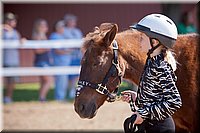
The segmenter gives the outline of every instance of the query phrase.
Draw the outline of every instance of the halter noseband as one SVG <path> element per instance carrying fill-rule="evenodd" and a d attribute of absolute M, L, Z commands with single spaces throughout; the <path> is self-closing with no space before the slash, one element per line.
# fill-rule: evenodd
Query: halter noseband
<path fill-rule="evenodd" d="M 106 84 L 107 84 L 110 77 L 117 73 L 118 78 L 119 78 L 121 84 L 122 72 L 119 65 L 118 56 L 118 45 L 116 40 L 114 40 L 112 44 L 113 50 L 113 56 L 114 54 L 111 67 L 110 66 L 109 70 L 105 76 L 102 82 L 100 83 L 92 83 L 88 81 L 80 80 L 79 79 L 78 84 L 76 90 L 76 96 L 77 98 L 80 94 L 81 89 L 84 87 L 89 87 L 96 90 L 99 93 L 103 95 L 109 96 L 108 97 L 107 101 L 110 102 L 114 102 L 115 100 L 116 94 L 118 90 L 118 88 L 115 89 L 114 92 L 110 92 L 107 87 Z"/>

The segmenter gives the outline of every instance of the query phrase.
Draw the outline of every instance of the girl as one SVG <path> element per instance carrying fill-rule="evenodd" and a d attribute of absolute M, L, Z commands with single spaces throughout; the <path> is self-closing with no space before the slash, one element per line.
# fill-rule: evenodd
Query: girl
<path fill-rule="evenodd" d="M 37 19 L 34 23 L 32 37 L 33 40 L 47 40 L 47 35 L 46 35 L 48 31 L 48 24 L 46 20 L 44 19 Z M 38 49 L 34 50 L 35 54 L 34 66 L 35 65 L 37 67 L 49 67 L 51 64 L 51 56 L 50 49 L 46 49 L 42 48 L 43 49 Z M 53 77 L 44 75 L 45 76 L 40 76 L 40 84 L 39 99 L 42 102 L 46 101 L 46 97 L 51 86 L 52 80 L 52 78 Z"/>
<path fill-rule="evenodd" d="M 132 100 L 137 107 L 136 112 L 133 113 L 137 115 L 134 124 L 142 125 L 144 128 L 143 132 L 150 133 L 175 133 L 175 125 L 173 120 L 171 116 L 176 112 L 176 110 L 182 106 L 181 98 L 177 88 L 175 84 L 176 80 L 176 77 L 174 73 L 176 69 L 176 62 L 170 50 L 174 44 L 177 38 L 177 30 L 176 26 L 172 20 L 165 16 L 160 14 L 151 14 L 143 18 L 138 24 L 131 26 L 131 28 L 135 29 L 145 34 L 142 34 L 141 49 L 142 51 L 147 53 L 148 56 L 146 62 L 143 73 L 141 77 L 139 85 L 137 94 L 131 91 L 126 91 L 122 92 L 123 95 L 122 100 L 129 102 Z"/>

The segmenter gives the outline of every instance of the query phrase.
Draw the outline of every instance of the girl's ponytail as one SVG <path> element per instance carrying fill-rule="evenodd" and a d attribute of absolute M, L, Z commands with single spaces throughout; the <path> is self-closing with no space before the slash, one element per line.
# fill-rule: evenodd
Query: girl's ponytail
<path fill-rule="evenodd" d="M 168 49 L 164 49 L 163 51 L 164 55 L 164 59 L 170 64 L 174 72 L 175 70 L 176 72 L 177 67 L 176 63 L 177 63 L 173 55 L 172 51 L 171 51 Z"/>

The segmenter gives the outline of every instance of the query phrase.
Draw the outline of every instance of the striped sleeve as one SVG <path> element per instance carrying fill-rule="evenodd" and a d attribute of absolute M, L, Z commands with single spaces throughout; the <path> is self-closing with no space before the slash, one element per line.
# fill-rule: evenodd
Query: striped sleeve
<path fill-rule="evenodd" d="M 180 95 L 176 86 L 175 83 L 174 79 L 173 79 L 171 71 L 167 70 L 164 69 L 162 74 L 158 75 L 157 75 L 160 82 L 159 82 L 161 87 L 163 91 L 163 97 L 162 101 L 156 103 L 150 106 L 146 107 L 140 108 L 137 110 L 138 112 L 144 119 L 147 118 L 154 120 L 163 120 L 169 116 L 173 115 L 177 109 L 181 107 L 182 105 L 182 103 Z"/>

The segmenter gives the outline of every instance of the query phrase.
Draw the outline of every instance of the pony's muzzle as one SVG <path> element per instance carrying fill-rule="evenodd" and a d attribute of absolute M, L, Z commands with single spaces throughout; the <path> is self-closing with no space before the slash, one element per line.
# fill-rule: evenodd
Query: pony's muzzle
<path fill-rule="evenodd" d="M 96 114 L 97 107 L 94 102 L 92 102 L 88 104 L 84 103 L 85 102 L 80 102 L 75 108 L 75 110 L 79 115 L 81 118 L 89 118 L 89 119 L 94 117 Z"/>

